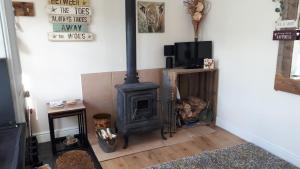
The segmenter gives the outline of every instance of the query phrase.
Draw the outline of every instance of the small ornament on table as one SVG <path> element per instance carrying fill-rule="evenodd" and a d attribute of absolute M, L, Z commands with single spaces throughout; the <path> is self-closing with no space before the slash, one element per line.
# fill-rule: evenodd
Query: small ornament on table
<path fill-rule="evenodd" d="M 215 68 L 215 64 L 214 59 L 210 59 L 206 58 L 205 60 L 204 58 L 204 69 L 214 69 Z"/>
<path fill-rule="evenodd" d="M 78 143 L 78 139 L 76 138 L 72 135 L 68 135 L 67 137 L 66 135 L 66 138 L 63 142 L 64 145 L 67 146 L 72 146 Z"/>
<path fill-rule="evenodd" d="M 54 101 L 50 101 L 49 104 L 50 108 L 63 108 L 65 105 L 65 101 L 61 100 L 58 100 Z"/>

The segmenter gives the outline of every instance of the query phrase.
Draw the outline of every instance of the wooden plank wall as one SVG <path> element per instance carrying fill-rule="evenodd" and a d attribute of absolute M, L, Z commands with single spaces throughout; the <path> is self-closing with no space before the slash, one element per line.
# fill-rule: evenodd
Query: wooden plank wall
<path fill-rule="evenodd" d="M 278 90 L 296 94 L 300 94 L 300 81 L 296 80 L 290 79 L 291 68 L 293 55 L 294 43 L 294 41 L 280 41 L 279 46 L 277 63 L 277 67 L 275 81 L 275 90 Z M 288 1 L 284 1 L 285 10 L 283 12 L 283 19 L 286 20 L 292 19 L 296 19 L 298 14 L 298 6 L 299 0 L 286 0 Z"/>
<path fill-rule="evenodd" d="M 116 98 L 117 92 L 115 88 L 116 84 L 123 84 L 125 76 L 125 72 L 105 72 L 103 73 L 84 74 L 81 76 L 82 86 L 82 90 L 83 98 L 84 102 L 87 107 L 87 124 L 88 132 L 94 132 L 94 125 L 92 117 L 96 114 L 104 112 L 109 113 L 113 116 L 113 121 L 115 121 L 116 115 Z M 148 69 L 146 70 L 142 70 L 138 71 L 141 82 L 153 82 L 157 84 L 161 84 L 162 74 L 162 69 Z"/>

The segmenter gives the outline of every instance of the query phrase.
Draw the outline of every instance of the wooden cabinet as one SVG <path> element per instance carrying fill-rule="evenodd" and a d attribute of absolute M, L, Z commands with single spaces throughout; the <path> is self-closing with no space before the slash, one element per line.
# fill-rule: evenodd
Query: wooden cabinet
<path fill-rule="evenodd" d="M 195 96 L 200 98 L 210 103 L 212 108 L 213 116 L 212 120 L 208 123 L 201 123 L 205 125 L 215 126 L 216 116 L 217 101 L 218 79 L 218 69 L 183 69 L 177 68 L 175 69 L 167 69 L 163 70 L 163 75 L 161 95 L 162 105 L 164 113 L 164 121 L 168 124 L 169 128 L 172 132 L 176 132 L 176 103 L 178 95 L 180 94 L 180 98 L 186 98 L 190 96 Z"/>

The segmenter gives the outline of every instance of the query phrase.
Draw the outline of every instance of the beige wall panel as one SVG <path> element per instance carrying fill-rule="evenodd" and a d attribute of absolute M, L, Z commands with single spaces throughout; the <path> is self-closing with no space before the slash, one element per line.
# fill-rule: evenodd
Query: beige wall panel
<path fill-rule="evenodd" d="M 82 75 L 82 88 L 83 98 L 84 102 L 87 107 L 87 125 L 89 133 L 94 131 L 93 115 L 104 112 L 107 113 L 112 113 L 112 91 L 111 78 L 111 74 L 110 72 L 108 73 L 104 73 L 88 74 Z"/>
<path fill-rule="evenodd" d="M 118 71 L 120 72 L 113 72 L 112 75 L 112 95 L 113 101 L 112 99 L 113 107 L 113 117 L 114 117 L 113 121 L 115 120 L 117 111 L 117 89 L 114 87 L 117 85 L 123 84 L 124 82 L 125 74 L 127 74 L 123 71 Z"/>
<path fill-rule="evenodd" d="M 94 129 L 92 116 L 97 113 L 106 112 L 112 114 L 112 122 L 114 122 L 116 117 L 117 97 L 117 91 L 114 87 L 119 84 L 123 84 L 126 72 L 122 71 L 116 72 L 98 73 L 90 74 L 86 74 L 82 75 L 82 90 L 83 98 L 84 102 L 87 107 L 87 111 L 88 131 L 93 133 Z M 160 85 L 162 76 L 162 69 L 149 69 L 143 70 L 138 71 L 141 82 L 153 82 Z"/>

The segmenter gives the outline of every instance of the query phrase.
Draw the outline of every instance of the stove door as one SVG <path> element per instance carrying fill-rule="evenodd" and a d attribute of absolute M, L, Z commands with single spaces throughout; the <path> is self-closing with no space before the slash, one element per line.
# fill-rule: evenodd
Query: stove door
<path fill-rule="evenodd" d="M 137 93 L 133 95 L 132 95 L 128 98 L 129 100 L 130 106 L 128 106 L 127 113 L 127 119 L 129 124 L 142 122 L 147 121 L 149 121 L 160 118 L 159 117 L 157 110 L 156 93 L 149 91 L 151 92 L 141 93 Z"/>

